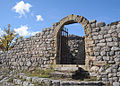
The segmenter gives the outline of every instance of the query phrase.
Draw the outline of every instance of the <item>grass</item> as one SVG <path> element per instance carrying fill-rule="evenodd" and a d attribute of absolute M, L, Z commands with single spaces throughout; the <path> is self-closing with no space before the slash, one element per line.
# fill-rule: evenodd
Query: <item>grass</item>
<path fill-rule="evenodd" d="M 8 81 L 9 82 L 13 82 L 13 79 L 15 78 L 11 77 L 10 77 Z"/>
<path fill-rule="evenodd" d="M 50 77 L 50 73 L 54 70 L 47 69 L 43 70 L 44 69 L 35 69 L 37 70 L 29 71 L 24 71 L 24 73 L 28 76 L 33 77 L 37 76 L 38 77 L 45 78 L 49 78 Z"/>
<path fill-rule="evenodd" d="M 84 79 L 84 81 L 98 81 L 97 77 L 91 77 L 88 79 Z"/>

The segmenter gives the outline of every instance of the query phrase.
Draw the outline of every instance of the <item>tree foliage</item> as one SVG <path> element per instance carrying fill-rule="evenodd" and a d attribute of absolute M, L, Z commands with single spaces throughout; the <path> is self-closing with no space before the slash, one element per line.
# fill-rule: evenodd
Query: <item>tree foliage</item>
<path fill-rule="evenodd" d="M 4 29 L 4 33 L 5 31 L 4 35 L 0 37 L 0 50 L 5 51 L 7 51 L 13 48 L 14 47 L 14 43 L 17 42 L 18 38 L 17 36 L 19 35 L 17 34 L 16 33 L 13 29 L 12 31 L 11 28 L 10 24 L 8 24 L 8 27 Z M 21 36 L 20 38 L 22 38 Z"/>

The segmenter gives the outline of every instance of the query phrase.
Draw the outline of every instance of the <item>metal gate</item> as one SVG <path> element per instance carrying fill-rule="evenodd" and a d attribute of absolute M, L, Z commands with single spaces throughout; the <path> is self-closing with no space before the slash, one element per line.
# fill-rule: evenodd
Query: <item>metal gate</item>
<path fill-rule="evenodd" d="M 59 54 L 59 58 L 60 64 L 67 64 L 68 62 L 68 57 L 69 53 L 68 46 L 68 29 L 67 28 L 63 28 L 61 31 L 60 36 L 60 43 Z"/>

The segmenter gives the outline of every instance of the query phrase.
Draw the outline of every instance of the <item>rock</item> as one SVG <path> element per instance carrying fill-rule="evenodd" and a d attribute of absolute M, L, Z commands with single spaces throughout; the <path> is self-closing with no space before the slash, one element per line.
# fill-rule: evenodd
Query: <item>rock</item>
<path fill-rule="evenodd" d="M 33 84 L 29 84 L 29 86 L 36 86 Z"/>
<path fill-rule="evenodd" d="M 107 81 L 109 80 L 106 78 L 102 78 L 102 80 L 106 82 Z"/>
<path fill-rule="evenodd" d="M 104 38 L 110 38 L 111 36 L 111 34 L 108 34 L 104 35 Z"/>
<path fill-rule="evenodd" d="M 99 52 L 101 48 L 99 47 L 95 47 L 94 50 L 95 51 Z"/>
<path fill-rule="evenodd" d="M 103 50 L 100 54 L 101 56 L 105 56 L 106 54 L 105 50 L 104 52 Z"/>
<path fill-rule="evenodd" d="M 107 45 L 111 47 L 114 46 L 118 46 L 118 43 L 116 42 L 107 42 Z"/>
<path fill-rule="evenodd" d="M 101 68 L 97 71 L 102 72 L 106 69 L 104 67 L 99 67 Z"/>
<path fill-rule="evenodd" d="M 99 67 L 97 66 L 92 66 L 90 70 L 93 71 L 98 71 L 99 69 Z"/>
<path fill-rule="evenodd" d="M 52 84 L 52 80 L 48 79 L 44 79 L 43 81 L 45 86 L 51 86 Z"/>
<path fill-rule="evenodd" d="M 120 50 L 120 48 L 118 47 L 112 47 L 111 50 L 116 51 Z"/>
<path fill-rule="evenodd" d="M 91 26 L 92 28 L 96 28 L 96 23 L 92 23 Z"/>
<path fill-rule="evenodd" d="M 26 77 L 26 81 L 31 82 L 32 80 L 32 78 L 30 77 Z"/>
<path fill-rule="evenodd" d="M 102 61 L 103 60 L 102 56 L 97 56 L 97 61 Z"/>
<path fill-rule="evenodd" d="M 116 82 L 118 81 L 118 77 L 113 77 L 113 81 L 117 81 Z"/>
<path fill-rule="evenodd" d="M 27 66 L 31 66 L 31 62 L 29 60 L 27 63 Z"/>
<path fill-rule="evenodd" d="M 30 83 L 25 81 L 23 82 L 23 86 L 29 86 Z"/>
<path fill-rule="evenodd" d="M 103 39 L 103 35 L 98 35 L 98 39 Z"/>
<path fill-rule="evenodd" d="M 109 73 L 108 76 L 109 78 L 112 77 L 112 73 Z"/>
<path fill-rule="evenodd" d="M 96 27 L 102 27 L 106 25 L 104 22 L 97 22 L 96 25 Z"/>
<path fill-rule="evenodd" d="M 32 83 L 34 83 L 38 82 L 39 78 L 40 77 L 32 77 Z"/>
<path fill-rule="evenodd" d="M 108 61 L 109 64 L 114 64 L 116 62 L 114 61 Z"/>
<path fill-rule="evenodd" d="M 20 80 L 18 80 L 16 81 L 17 85 L 22 85 L 22 81 Z"/>
<path fill-rule="evenodd" d="M 117 76 L 120 77 L 120 72 L 117 72 Z"/>
<path fill-rule="evenodd" d="M 0 80 L 4 78 L 4 76 L 2 75 L 0 75 Z"/>
<path fill-rule="evenodd" d="M 112 69 L 112 72 L 115 73 L 117 72 L 117 69 Z"/>
<path fill-rule="evenodd" d="M 52 86 L 60 86 L 60 81 L 58 80 L 52 80 Z"/>
<path fill-rule="evenodd" d="M 90 24 L 95 23 L 96 23 L 96 20 L 90 20 L 89 22 Z"/>
<path fill-rule="evenodd" d="M 94 53 L 95 56 L 99 56 L 100 53 L 98 52 L 94 52 Z"/>
<path fill-rule="evenodd" d="M 120 86 L 120 83 L 118 82 L 113 82 L 113 86 Z"/>
<path fill-rule="evenodd" d="M 112 38 L 106 38 L 106 42 L 107 41 L 111 42 L 112 40 Z"/>
<path fill-rule="evenodd" d="M 107 44 L 105 43 L 98 43 L 97 46 L 105 46 Z"/>
<path fill-rule="evenodd" d="M 115 60 L 114 58 L 115 62 L 120 62 L 120 58 L 115 58 Z"/>
<path fill-rule="evenodd" d="M 95 40 L 98 39 L 98 36 L 93 36 L 94 41 Z"/>
<path fill-rule="evenodd" d="M 111 56 L 115 55 L 115 52 L 114 51 L 110 51 L 109 54 Z"/>
<path fill-rule="evenodd" d="M 109 61 L 110 59 L 110 57 L 108 56 L 103 56 L 104 61 Z"/>
<path fill-rule="evenodd" d="M 111 67 L 106 69 L 106 73 L 111 73 L 112 72 L 112 68 Z"/>

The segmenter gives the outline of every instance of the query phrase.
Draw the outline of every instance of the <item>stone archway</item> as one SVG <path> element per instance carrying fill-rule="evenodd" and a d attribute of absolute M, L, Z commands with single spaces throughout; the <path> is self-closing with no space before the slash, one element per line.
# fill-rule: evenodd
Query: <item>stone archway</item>
<path fill-rule="evenodd" d="M 59 57 L 59 51 L 58 53 L 59 47 L 59 35 L 62 27 L 65 25 L 76 23 L 80 23 L 83 27 L 85 32 L 85 49 L 86 53 L 85 51 L 86 55 L 86 60 L 85 64 L 88 65 L 89 63 L 89 54 L 90 50 L 89 52 L 90 49 L 88 49 L 89 44 L 86 42 L 91 39 L 88 38 L 91 38 L 91 33 L 90 35 L 91 31 L 91 27 L 88 20 L 82 16 L 76 15 L 70 14 L 72 15 L 69 15 L 61 20 L 56 24 L 58 24 L 54 30 L 54 35 L 55 39 L 54 37 L 55 41 L 55 47 L 56 57 L 55 55 L 56 59 Z"/>

